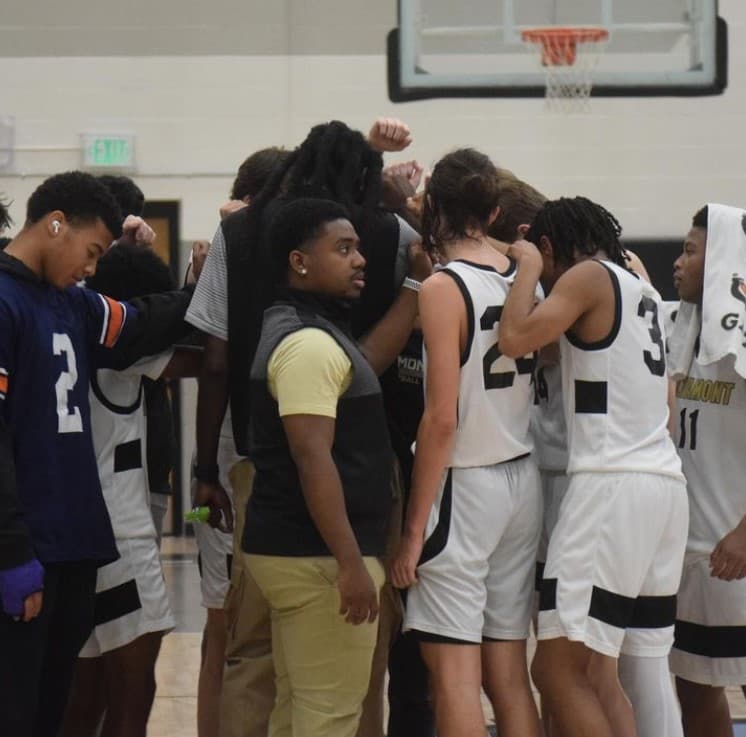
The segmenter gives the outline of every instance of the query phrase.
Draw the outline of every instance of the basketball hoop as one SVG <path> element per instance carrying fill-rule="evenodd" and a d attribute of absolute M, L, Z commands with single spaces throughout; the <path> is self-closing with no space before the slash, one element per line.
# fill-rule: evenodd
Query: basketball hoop
<path fill-rule="evenodd" d="M 601 55 L 604 51 L 609 35 L 607 29 L 595 27 L 562 27 L 552 26 L 523 30 L 521 36 L 528 49 L 537 54 L 545 75 L 546 85 L 546 99 L 548 108 L 566 112 L 574 112 L 586 109 L 592 86 L 594 72 Z"/>

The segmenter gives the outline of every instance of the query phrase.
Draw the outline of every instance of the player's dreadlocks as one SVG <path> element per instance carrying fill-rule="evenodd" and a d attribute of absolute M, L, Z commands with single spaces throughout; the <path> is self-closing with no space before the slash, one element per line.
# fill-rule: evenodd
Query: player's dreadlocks
<path fill-rule="evenodd" d="M 339 120 L 313 127 L 304 141 L 272 174 L 252 205 L 255 212 L 259 212 L 265 204 L 275 197 L 282 194 L 289 198 L 308 197 L 334 200 L 347 208 L 355 220 L 364 210 L 375 208 L 381 197 L 382 155 L 373 150 L 360 132 L 351 129 Z"/>
<path fill-rule="evenodd" d="M 237 261 L 243 265 L 243 270 L 254 283 L 246 286 L 251 294 L 254 325 L 257 339 L 262 314 L 271 302 L 274 292 L 272 281 L 266 277 L 271 269 L 270 244 L 260 236 L 269 225 L 263 216 L 266 206 L 280 195 L 289 199 L 302 197 L 332 200 L 349 210 L 353 224 L 357 227 L 368 212 L 375 210 L 381 197 L 382 183 L 381 173 L 383 163 L 381 154 L 372 149 L 363 135 L 338 120 L 313 127 L 302 144 L 277 167 L 249 207 L 246 240 L 253 245 L 238 256 Z"/>
<path fill-rule="evenodd" d="M 245 373 L 251 365 L 261 329 L 262 315 L 275 296 L 272 274 L 271 242 L 267 235 L 274 215 L 283 201 L 302 197 L 332 200 L 346 208 L 358 233 L 381 216 L 378 209 L 382 188 L 382 155 L 372 149 L 362 134 L 338 120 L 313 127 L 301 145 L 287 156 L 273 171 L 266 183 L 247 208 L 229 215 L 223 223 L 223 233 L 233 233 L 233 246 L 228 242 L 229 320 L 232 405 L 234 409 L 234 429 L 237 433 L 237 443 L 243 446 L 242 435 L 247 425 L 249 400 Z"/>
<path fill-rule="evenodd" d="M 301 197 L 333 200 L 348 210 L 356 227 L 366 213 L 375 209 L 380 200 L 382 185 L 381 173 L 383 164 L 381 154 L 373 150 L 360 132 L 351 129 L 339 120 L 313 127 L 304 141 L 296 150 L 289 154 L 281 165 L 276 168 L 250 206 L 247 238 L 256 246 L 259 242 L 261 228 L 270 225 L 262 217 L 267 204 L 280 195 L 289 199 Z M 261 276 L 271 260 L 267 253 L 260 255 L 259 248 L 253 247 L 240 258 L 267 287 L 266 280 Z M 260 315 L 268 305 L 272 294 L 259 289 Z"/>
<path fill-rule="evenodd" d="M 583 197 L 574 197 L 548 201 L 536 216 L 525 238 L 538 246 L 541 237 L 546 236 L 551 242 L 554 254 L 555 261 L 564 266 L 572 266 L 577 260 L 576 254 L 593 256 L 600 251 L 604 252 L 611 261 L 628 269 L 625 253 L 619 241 L 622 229 L 616 218 L 605 208 Z"/>

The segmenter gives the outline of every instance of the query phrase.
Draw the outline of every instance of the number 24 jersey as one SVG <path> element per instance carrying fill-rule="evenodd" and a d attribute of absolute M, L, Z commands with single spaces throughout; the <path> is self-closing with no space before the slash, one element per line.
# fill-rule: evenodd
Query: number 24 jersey
<path fill-rule="evenodd" d="M 532 380 L 535 358 L 534 353 L 515 360 L 501 354 L 499 347 L 499 323 L 505 300 L 516 273 L 515 264 L 512 260 L 508 271 L 501 273 L 489 266 L 462 260 L 453 260 L 441 272 L 453 278 L 460 290 L 466 306 L 468 334 L 461 362 L 456 436 L 449 466 L 458 468 L 493 465 L 526 455 L 532 451 L 533 445 L 529 432 L 529 415 L 533 399 Z M 427 382 L 427 364 L 425 360 L 425 382 Z"/>

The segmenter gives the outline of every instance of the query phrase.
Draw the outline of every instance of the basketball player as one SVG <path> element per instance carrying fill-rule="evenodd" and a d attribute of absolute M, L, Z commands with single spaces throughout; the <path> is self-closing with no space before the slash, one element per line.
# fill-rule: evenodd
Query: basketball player
<path fill-rule="evenodd" d="M 562 396 L 562 381 L 559 360 L 559 345 L 555 343 L 540 349 L 534 384 L 535 395 L 531 418 L 531 429 L 537 463 L 540 471 L 544 501 L 544 519 L 537 560 L 536 596 L 534 610 L 538 616 L 538 595 L 544 569 L 549 538 L 556 524 L 560 507 L 568 488 L 569 478 L 566 472 L 568 459 L 567 435 Z M 638 737 L 681 737 L 681 716 L 671 684 L 666 657 L 644 658 L 621 654 L 619 660 L 619 678 L 633 706 Z M 506 254 L 510 244 L 518 240 L 547 200 L 543 195 L 508 171 L 500 169 L 500 213 L 488 232 L 495 238 L 497 249 Z M 637 255 L 625 248 L 626 266 L 650 283 L 650 278 L 644 265 Z M 550 716 L 542 703 L 542 717 L 545 734 L 551 734 Z M 593 655 L 589 667 L 592 680 L 597 677 Z"/>
<path fill-rule="evenodd" d="M 161 539 L 163 524 L 171 494 L 171 478 L 176 451 L 176 442 L 171 404 L 165 380 L 152 380 L 146 377 L 143 382 L 143 389 L 146 420 L 146 456 L 151 510 L 159 544 Z M 116 243 L 151 247 L 155 240 L 155 233 L 142 218 L 145 206 L 145 197 L 143 192 L 129 176 L 102 175 L 97 178 L 115 197 L 125 218 L 122 237 Z M 127 222 L 133 226 L 127 231 Z"/>
<path fill-rule="evenodd" d="M 98 259 L 121 232 L 122 215 L 112 195 L 89 174 L 70 172 L 46 179 L 29 198 L 25 225 L 0 256 L 0 532 L 0 597 L 4 611 L 0 615 L 0 734 L 56 736 L 77 654 L 92 628 L 97 567 L 117 558 L 112 529 L 101 492 L 90 430 L 88 390 L 91 363 L 120 367 L 164 348 L 157 320 L 148 320 L 149 303 L 140 299 L 137 308 L 75 286 L 81 279 L 94 273 Z"/>
<path fill-rule="evenodd" d="M 561 733 L 581 737 L 618 737 L 636 734 L 633 713 L 615 674 L 620 650 L 638 657 L 666 656 L 672 644 L 675 596 L 681 572 L 688 514 L 681 466 L 667 430 L 668 408 L 663 335 L 659 323 L 660 297 L 649 284 L 627 270 L 624 252 L 618 240 L 620 225 L 608 211 L 582 197 L 549 201 L 535 219 L 526 237 L 533 243 L 517 242 L 511 249 L 519 263 L 518 273 L 502 314 L 500 349 L 513 357 L 560 339 L 563 397 L 568 432 L 570 485 L 549 545 L 541 592 L 537 654 L 531 672 Z M 550 295 L 536 306 L 533 293 L 540 278 Z"/>
<path fill-rule="evenodd" d="M 676 427 L 675 440 L 687 480 L 690 505 L 690 527 L 683 577 L 679 592 L 675 643 L 670 660 L 682 709 L 685 733 L 689 737 L 731 737 L 732 728 L 725 686 L 739 686 L 746 692 L 746 524 L 746 495 L 744 491 L 744 436 L 746 432 L 746 380 L 735 371 L 733 354 L 707 366 L 700 362 L 696 349 L 686 377 L 677 382 L 675 419 Z M 695 214 L 681 254 L 674 264 L 674 280 L 680 299 L 702 308 L 708 232 L 708 210 L 707 206 Z M 746 298 L 738 289 L 732 291 L 735 306 Z"/>
<path fill-rule="evenodd" d="M 498 212 L 497 170 L 486 156 L 468 148 L 446 155 L 435 167 L 426 190 L 422 237 L 447 265 L 426 282 L 420 294 L 420 311 L 425 347 L 425 408 L 417 436 L 412 486 L 400 550 L 392 565 L 392 581 L 400 588 L 408 587 L 404 628 L 418 632 L 422 654 L 431 675 L 438 736 L 484 735 L 484 720 L 479 696 L 483 682 L 494 709 L 498 733 L 507 737 L 528 737 L 541 734 L 526 667 L 526 641 L 529 632 L 536 552 L 541 526 L 541 489 L 528 432 L 533 354 L 513 360 L 501 356 L 498 344 L 502 307 L 515 275 L 515 264 L 492 247 L 485 232 Z"/>
<path fill-rule="evenodd" d="M 201 602 L 207 611 L 202 647 L 197 700 L 197 737 L 218 737 L 222 716 L 226 730 L 235 729 L 239 735 L 252 733 L 250 722 L 256 714 L 265 726 L 272 700 L 271 665 L 269 655 L 262 657 L 245 639 L 250 636 L 257 606 L 244 608 L 243 616 L 237 616 L 239 603 L 246 590 L 240 556 L 240 533 L 235 535 L 207 524 L 194 526 L 199 555 Z M 220 384 L 215 375 L 216 356 L 224 356 L 227 345 L 227 263 L 222 228 L 218 228 L 186 318 L 205 334 L 206 355 L 199 394 L 202 398 Z M 253 469 L 245 454 L 237 453 L 233 436 L 231 412 L 228 406 L 214 441 L 218 472 L 218 482 L 227 493 L 233 506 L 238 530 L 242 529 L 242 522 L 253 476 Z M 240 166 L 231 189 L 231 199 L 220 208 L 221 218 L 246 207 L 262 188 L 274 170 L 291 154 L 275 146 L 252 153 Z M 248 649 L 252 657 L 268 667 L 267 683 L 262 686 L 252 674 L 244 670 L 246 660 L 243 656 Z M 228 682 L 224 709 L 220 706 L 225 671 Z M 193 478 L 193 497 L 198 482 Z"/>
<path fill-rule="evenodd" d="M 152 517 L 145 450 L 147 441 L 144 381 L 197 375 L 201 361 L 201 349 L 180 348 L 149 356 L 120 371 L 102 368 L 92 373 L 90 394 L 91 422 L 99 475 L 120 558 L 97 571 L 94 631 L 80 651 L 61 737 L 95 737 L 101 724 L 102 735 L 144 735 L 155 694 L 155 665 L 163 635 L 174 627 L 160 561 L 157 531 Z M 178 292 L 169 267 L 151 249 L 120 241 L 100 261 L 95 275 L 87 279 L 87 287 L 122 300 L 130 300 L 147 293 L 182 302 L 181 314 L 177 310 L 171 317 L 184 327 L 183 318 L 187 300 Z"/>

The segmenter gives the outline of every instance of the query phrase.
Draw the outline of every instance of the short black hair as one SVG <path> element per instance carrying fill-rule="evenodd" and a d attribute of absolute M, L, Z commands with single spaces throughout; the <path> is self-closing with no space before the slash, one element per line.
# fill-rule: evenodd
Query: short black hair
<path fill-rule="evenodd" d="M 6 203 L 0 198 L 0 233 L 6 229 L 11 226 L 13 222 L 10 216 L 8 208 L 10 203 Z"/>
<path fill-rule="evenodd" d="M 422 221 L 422 232 L 425 248 L 429 249 L 450 241 L 466 238 L 470 230 L 476 229 L 486 232 L 490 216 L 499 203 L 498 172 L 491 160 L 484 154 L 474 149 L 466 148 L 451 152 L 437 162 L 427 185 Z"/>
<path fill-rule="evenodd" d="M 243 200 L 248 197 L 255 197 L 265 185 L 276 168 L 284 163 L 291 156 L 291 152 L 279 147 L 268 147 L 252 153 L 240 166 L 232 186 L 231 198 L 235 200 Z"/>
<path fill-rule="evenodd" d="M 302 249 L 306 244 L 317 236 L 326 223 L 342 219 L 351 219 L 348 211 L 340 204 L 331 200 L 308 198 L 298 198 L 287 203 L 278 210 L 269 227 L 268 236 L 272 261 L 273 280 L 275 284 L 285 284 L 289 265 L 289 254 L 294 250 Z"/>
<path fill-rule="evenodd" d="M 71 223 L 91 223 L 100 218 L 114 239 L 120 237 L 123 218 L 116 200 L 109 190 L 92 175 L 81 171 L 70 171 L 49 177 L 33 192 L 27 203 L 27 224 L 35 224 L 47 214 L 55 210 L 60 210 Z"/>
<path fill-rule="evenodd" d="M 119 205 L 120 209 L 125 217 L 130 214 L 138 216 L 142 215 L 144 209 L 145 197 L 142 191 L 131 178 L 126 176 L 102 175 L 97 178 L 112 194 Z"/>
<path fill-rule="evenodd" d="M 708 206 L 706 205 L 698 210 L 693 217 L 692 222 L 692 227 L 699 227 L 707 230 L 708 226 Z"/>
<path fill-rule="evenodd" d="M 119 243 L 111 247 L 99 260 L 95 275 L 86 279 L 86 285 L 90 288 L 118 300 L 128 300 L 145 295 L 170 291 L 177 288 L 175 277 L 166 263 L 150 248 L 133 244 Z"/>
<path fill-rule="evenodd" d="M 9 243 L 13 240 L 12 239 L 8 237 L 0 237 L 0 251 L 4 251 Z"/>
<path fill-rule="evenodd" d="M 603 250 L 611 261 L 623 267 L 628 268 L 626 257 L 619 240 L 622 230 L 621 226 L 615 217 L 602 206 L 584 197 L 562 198 L 546 202 L 544 206 L 537 214 L 525 239 L 539 246 L 541 236 L 546 236 L 551 242 L 556 262 L 565 266 L 570 266 L 576 263 L 576 252 L 586 256 L 592 256 Z"/>

